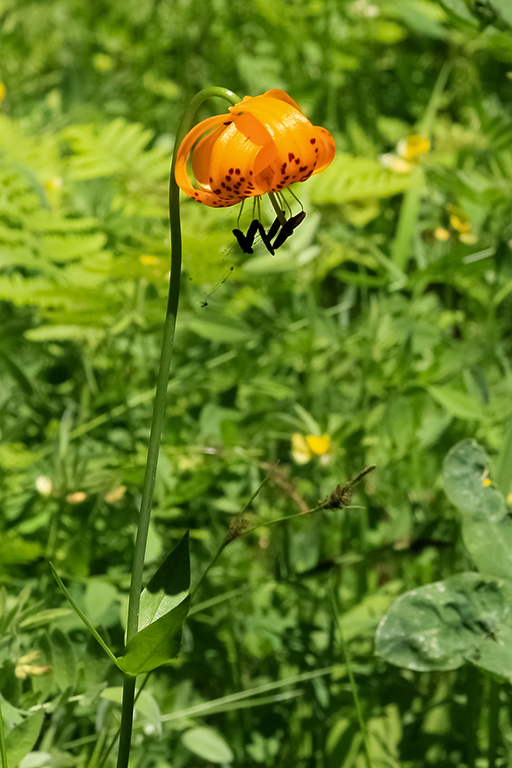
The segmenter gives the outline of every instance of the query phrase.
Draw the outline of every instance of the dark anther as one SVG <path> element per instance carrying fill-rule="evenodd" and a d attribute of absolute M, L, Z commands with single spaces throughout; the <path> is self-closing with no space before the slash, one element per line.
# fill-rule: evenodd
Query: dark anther
<path fill-rule="evenodd" d="M 256 234 L 259 233 L 264 245 L 273 256 L 276 249 L 282 245 L 291 235 L 296 228 L 304 219 L 307 214 L 303 211 L 292 217 L 281 227 L 279 217 L 276 217 L 267 234 L 260 222 L 256 218 L 252 221 L 245 236 L 239 229 L 234 229 L 233 232 L 239 244 L 242 251 L 247 254 L 253 254 L 252 247 Z M 271 242 L 275 236 L 275 242 Z"/>
<path fill-rule="evenodd" d="M 242 231 L 238 229 L 234 229 L 233 232 L 234 236 L 235 236 L 242 251 L 247 254 L 253 254 L 252 247 L 248 243 L 246 237 L 242 232 Z"/>
<path fill-rule="evenodd" d="M 291 235 L 295 229 L 304 219 L 306 215 L 304 211 L 291 218 L 284 224 L 281 230 L 277 236 L 273 244 L 273 247 L 276 251 Z"/>

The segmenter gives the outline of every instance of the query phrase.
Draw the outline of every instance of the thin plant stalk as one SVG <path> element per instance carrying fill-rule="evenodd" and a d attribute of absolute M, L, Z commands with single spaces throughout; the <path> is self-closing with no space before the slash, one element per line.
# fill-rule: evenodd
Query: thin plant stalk
<path fill-rule="evenodd" d="M 344 656 L 355 708 L 360 728 L 363 746 L 366 768 L 372 768 L 368 736 L 366 725 L 363 715 L 361 706 L 356 682 L 354 677 L 349 650 L 344 638 L 334 593 L 331 593 L 331 597 L 335 619 L 337 624 L 338 633 Z"/>
<path fill-rule="evenodd" d="M 162 432 L 165 415 L 167 389 L 171 365 L 179 300 L 182 259 L 182 251 L 179 191 L 174 175 L 177 152 L 182 140 L 192 127 L 197 110 L 204 101 L 213 97 L 223 98 L 233 106 L 241 100 L 231 90 L 218 87 L 211 87 L 201 91 L 192 98 L 181 120 L 176 137 L 169 181 L 169 213 L 171 236 L 171 268 L 168 301 L 163 333 L 162 346 L 154 403 L 140 512 L 136 537 L 129 598 L 126 638 L 127 642 L 137 634 L 145 555 Z M 129 759 L 133 719 L 133 708 L 136 678 L 125 674 L 124 678 L 121 727 L 117 768 L 126 768 Z"/>
<path fill-rule="evenodd" d="M 5 733 L 3 715 L 0 701 L 0 754 L 1 758 L 2 768 L 8 768 L 7 752 L 6 748 Z"/>
<path fill-rule="evenodd" d="M 489 695 L 488 714 L 488 768 L 495 768 L 496 764 L 497 750 L 499 735 L 499 716 L 500 702 L 499 697 L 500 689 L 500 685 L 496 680 L 491 680 Z"/>

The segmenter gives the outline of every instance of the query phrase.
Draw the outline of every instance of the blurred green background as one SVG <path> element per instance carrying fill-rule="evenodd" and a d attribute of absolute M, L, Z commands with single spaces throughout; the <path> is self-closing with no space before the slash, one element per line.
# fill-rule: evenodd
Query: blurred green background
<path fill-rule="evenodd" d="M 147 0 L 0 1 L 0 436 L 0 699 L 8 725 L 19 723 L 34 706 L 21 768 L 101 767 L 119 720 L 120 677 L 67 607 L 50 574 L 48 559 L 55 563 L 82 609 L 120 651 L 168 281 L 167 183 L 174 132 L 189 97 L 207 85 L 223 85 L 244 96 L 282 87 L 296 100 L 313 123 L 331 130 L 339 153 L 330 169 L 296 189 L 308 218 L 273 258 L 258 244 L 253 257 L 242 255 L 231 234 L 238 210 L 213 210 L 183 201 L 184 271 L 176 350 L 148 550 L 148 577 L 186 529 L 190 529 L 194 584 L 229 527 L 276 461 L 278 466 L 247 512 L 251 524 L 307 510 L 370 463 L 378 466 L 358 487 L 352 510 L 324 512 L 266 529 L 230 545 L 198 591 L 178 662 L 152 676 L 138 705 L 132 765 L 174 768 L 217 765 L 340 768 L 362 767 L 361 738 L 332 604 L 334 594 L 345 639 L 349 644 L 375 766 L 487 766 L 489 681 L 472 669 L 440 673 L 414 673 L 389 666 L 373 655 L 374 629 L 398 593 L 471 567 L 460 540 L 458 514 L 444 496 L 439 473 L 445 453 L 461 438 L 475 437 L 496 456 L 512 413 L 511 318 L 512 300 L 512 6 L 508 0 Z M 506 687 L 500 698 L 498 765 L 512 765 L 512 700 Z M 328 451 L 299 464 L 292 455 L 292 435 L 329 435 Z M 408 162 L 401 143 L 416 133 L 430 139 L 430 150 Z M 226 108 L 213 101 L 202 108 L 201 118 Z"/>

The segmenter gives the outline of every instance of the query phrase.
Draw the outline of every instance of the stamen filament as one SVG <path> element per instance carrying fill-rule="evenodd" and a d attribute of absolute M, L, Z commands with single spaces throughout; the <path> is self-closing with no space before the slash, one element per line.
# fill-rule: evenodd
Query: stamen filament
<path fill-rule="evenodd" d="M 283 211 L 279 204 L 277 199 L 275 193 L 269 191 L 268 193 L 269 198 L 279 220 L 281 226 L 284 226 L 286 222 L 286 219 Z"/>

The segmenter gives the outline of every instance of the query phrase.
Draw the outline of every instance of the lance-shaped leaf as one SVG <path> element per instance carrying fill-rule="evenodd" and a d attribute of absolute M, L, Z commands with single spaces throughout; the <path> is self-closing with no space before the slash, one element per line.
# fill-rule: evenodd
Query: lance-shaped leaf
<path fill-rule="evenodd" d="M 149 672 L 177 657 L 180 650 L 183 623 L 188 613 L 189 605 L 189 597 L 186 597 L 178 606 L 137 633 L 126 645 L 125 654 L 117 659 L 118 666 L 127 674 L 135 676 L 139 674 Z"/>
<path fill-rule="evenodd" d="M 464 440 L 455 445 L 446 456 L 443 467 L 443 475 L 445 491 L 450 501 L 461 511 L 463 540 L 477 568 L 483 573 L 493 576 L 512 580 L 512 518 L 508 512 L 505 500 L 501 492 L 491 484 L 490 461 L 484 449 L 475 440 Z"/>
<path fill-rule="evenodd" d="M 190 581 L 189 535 L 187 531 L 175 548 L 171 551 L 141 594 L 139 616 L 139 631 L 150 625 L 182 603 L 189 593 Z"/>
<path fill-rule="evenodd" d="M 468 572 L 408 592 L 398 599 L 379 625 L 376 637 L 376 653 L 392 664 L 414 670 L 424 671 L 456 669 L 467 662 L 512 681 L 512 615 L 509 608 L 512 603 L 512 585 L 508 582 Z"/>
<path fill-rule="evenodd" d="M 118 666 L 127 674 L 134 675 L 151 671 L 177 657 L 180 650 L 183 623 L 189 611 L 190 565 L 187 533 L 162 564 L 141 594 L 138 633 L 129 640 L 126 646 L 124 655 L 117 659 Z"/>

